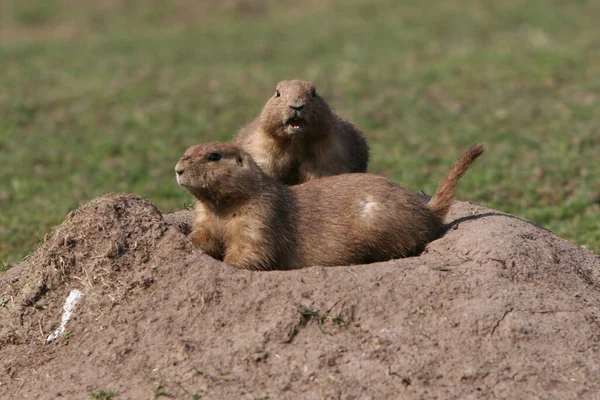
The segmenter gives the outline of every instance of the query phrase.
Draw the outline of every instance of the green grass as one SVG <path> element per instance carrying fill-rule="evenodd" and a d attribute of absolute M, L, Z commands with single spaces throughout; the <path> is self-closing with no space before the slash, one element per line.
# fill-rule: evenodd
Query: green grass
<path fill-rule="evenodd" d="M 228 139 L 262 107 L 278 80 L 292 78 L 312 80 L 337 112 L 359 124 L 367 133 L 372 153 L 371 171 L 389 176 L 410 189 L 432 193 L 444 172 L 472 142 L 485 142 L 489 149 L 460 183 L 458 197 L 527 218 L 572 241 L 600 253 L 600 37 L 597 26 L 600 2 L 529 0 L 372 1 L 368 0 L 284 2 L 141 1 L 113 2 L 27 0 L 22 2 L 0 0 L 0 259 L 11 263 L 26 255 L 74 207 L 106 192 L 133 192 L 147 198 L 165 212 L 181 208 L 192 198 L 175 184 L 173 168 L 185 148 L 200 141 Z"/>
<path fill-rule="evenodd" d="M 12 266 L 9 263 L 2 261 L 0 261 L 0 273 L 5 271 L 7 270 Z"/>
<path fill-rule="evenodd" d="M 109 390 L 100 390 L 98 391 L 91 392 L 90 391 L 89 396 L 94 399 L 109 400 L 113 399 L 114 397 L 118 395 L 118 392 L 113 391 Z"/>

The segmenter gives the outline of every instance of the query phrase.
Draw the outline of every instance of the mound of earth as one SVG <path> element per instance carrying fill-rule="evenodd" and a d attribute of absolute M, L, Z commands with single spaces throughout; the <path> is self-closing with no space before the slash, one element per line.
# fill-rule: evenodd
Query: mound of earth
<path fill-rule="evenodd" d="M 418 398 L 429 399 L 513 399 L 520 398 L 573 399 L 598 398 L 600 383 L 600 257 L 522 219 L 468 203 L 456 202 L 450 214 L 451 227 L 444 237 L 431 243 L 422 256 L 361 266 L 326 268 L 316 267 L 292 271 L 255 272 L 239 270 L 212 259 L 188 242 L 190 212 L 184 211 L 165 216 L 150 203 L 134 195 L 106 195 L 72 212 L 27 261 L 0 275 L 0 398 L 92 398 L 149 399 L 164 396 L 183 399 L 216 398 L 241 399 L 318 399 L 325 398 L 358 399 Z M 60 325 L 66 298 L 75 290 L 83 293 L 62 333 L 58 330 L 55 340 L 46 340 Z"/>

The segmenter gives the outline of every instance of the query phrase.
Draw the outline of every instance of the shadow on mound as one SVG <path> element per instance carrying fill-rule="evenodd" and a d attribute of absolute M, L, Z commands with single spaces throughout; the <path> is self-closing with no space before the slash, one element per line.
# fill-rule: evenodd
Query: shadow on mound
<path fill-rule="evenodd" d="M 181 399 L 197 395 L 208 398 L 522 398 L 539 396 L 547 398 L 593 398 L 600 390 L 600 290 L 600 257 L 526 221 L 467 203 L 454 203 L 446 236 L 431 243 L 421 256 L 361 266 L 326 268 L 317 267 L 294 271 L 253 272 L 237 270 L 205 255 L 188 241 L 190 212 L 184 211 L 164 216 L 150 203 L 134 195 L 106 195 L 73 211 L 29 260 L 0 276 L 0 298 L 9 299 L 0 310 L 0 334 L 1 398 L 83 398 L 93 391 L 110 390 L 121 394 L 114 398 L 152 398 L 162 392 Z M 63 334 L 47 344 L 46 339 L 58 326 L 66 297 L 75 288 L 84 294 Z"/>

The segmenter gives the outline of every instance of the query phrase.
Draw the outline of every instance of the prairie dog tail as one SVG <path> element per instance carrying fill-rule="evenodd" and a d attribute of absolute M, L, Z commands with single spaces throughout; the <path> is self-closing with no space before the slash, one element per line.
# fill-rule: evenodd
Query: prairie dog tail
<path fill-rule="evenodd" d="M 441 181 L 439 186 L 435 194 L 427 205 L 432 212 L 442 220 L 444 219 L 448 212 L 455 196 L 455 189 L 459 180 L 470 167 L 473 163 L 484 151 L 484 145 L 480 144 L 474 144 L 469 147 L 460 157 L 450 170 Z"/>

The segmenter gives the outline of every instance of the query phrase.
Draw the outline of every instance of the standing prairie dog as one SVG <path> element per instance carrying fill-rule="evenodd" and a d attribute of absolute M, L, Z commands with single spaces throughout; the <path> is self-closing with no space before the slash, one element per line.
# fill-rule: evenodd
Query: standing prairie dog
<path fill-rule="evenodd" d="M 250 155 L 232 143 L 211 142 L 194 146 L 187 150 L 175 167 L 177 181 L 197 199 L 196 215 L 190 239 L 212 256 L 239 268 L 254 270 L 292 269 L 318 265 L 323 266 L 347 265 L 374 262 L 415 255 L 422 251 L 427 243 L 439 237 L 443 231 L 445 217 L 452 203 L 458 181 L 485 148 L 481 145 L 473 145 L 466 150 L 442 180 L 433 198 L 426 204 L 416 196 L 384 177 L 371 174 L 347 174 L 328 177 L 289 187 L 267 175 L 259 168 Z"/>
<path fill-rule="evenodd" d="M 288 185 L 293 185 L 322 177 L 355 172 L 366 172 L 369 156 L 369 150 L 364 136 L 356 126 L 332 112 L 325 100 L 318 94 L 314 83 L 298 80 L 291 80 L 278 82 L 274 95 L 267 101 L 260 114 L 251 122 L 240 130 L 233 141 L 251 155 L 264 172 Z"/>

